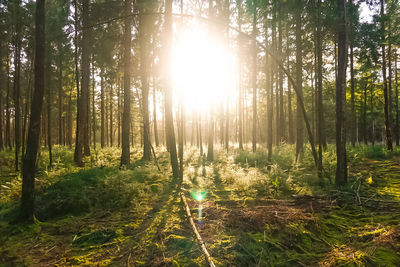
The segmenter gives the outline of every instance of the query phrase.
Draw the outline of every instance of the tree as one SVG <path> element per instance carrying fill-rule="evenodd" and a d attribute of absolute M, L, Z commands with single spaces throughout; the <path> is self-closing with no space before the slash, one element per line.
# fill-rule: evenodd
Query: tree
<path fill-rule="evenodd" d="M 123 166 L 128 166 L 130 163 L 130 144 L 129 140 L 130 128 L 130 117 L 131 109 L 130 104 L 131 100 L 130 93 L 130 76 L 131 66 L 130 62 L 131 54 L 130 50 L 131 46 L 131 20 L 130 16 L 131 12 L 131 0 L 124 0 L 125 5 L 124 36 L 123 44 L 124 66 L 123 82 L 124 84 L 124 102 L 123 107 L 122 130 L 121 138 L 122 144 L 122 149 L 120 165 Z"/>
<path fill-rule="evenodd" d="M 297 112 L 296 119 L 297 123 L 296 140 L 296 158 L 303 153 L 303 117 L 300 105 L 300 100 L 303 96 L 302 87 L 302 64 L 303 66 L 302 59 L 302 17 L 301 19 L 302 13 L 302 0 L 297 0 L 297 9 L 294 15 L 295 16 L 296 32 L 295 31 L 296 39 L 296 85 L 298 90 L 297 101 Z"/>
<path fill-rule="evenodd" d="M 339 187 L 347 183 L 347 170 L 346 147 L 345 117 L 345 108 L 346 76 L 347 54 L 347 42 L 346 17 L 345 0 L 337 0 L 337 7 L 338 11 L 337 26 L 338 48 L 338 69 L 336 81 L 336 153 L 337 157 L 336 176 L 336 183 Z"/>
<path fill-rule="evenodd" d="M 34 91 L 32 100 L 30 120 L 28 132 L 27 149 L 25 157 L 23 160 L 22 169 L 22 174 L 23 178 L 22 185 L 22 191 L 20 217 L 23 220 L 31 222 L 33 221 L 34 204 L 34 180 L 36 171 L 37 157 L 39 146 L 40 124 L 41 126 L 40 120 L 43 101 L 44 89 L 45 41 L 45 0 L 36 0 L 35 38 L 36 42 L 35 51 L 35 70 Z"/>
<path fill-rule="evenodd" d="M 391 120 L 392 119 L 390 106 L 390 96 L 391 92 L 388 88 L 387 76 L 386 71 L 386 57 L 385 40 L 386 42 L 385 33 L 385 25 L 384 20 L 385 22 L 384 0 L 380 0 L 381 28 L 381 39 L 382 61 L 382 72 L 383 80 L 384 102 L 384 106 L 385 126 L 386 140 L 386 144 L 388 151 L 393 149 L 392 143 Z"/>
<path fill-rule="evenodd" d="M 176 145 L 173 116 L 172 111 L 172 74 L 169 68 L 165 68 L 163 74 L 163 79 L 165 91 L 165 122 L 166 140 L 168 149 L 169 149 L 171 165 L 173 177 L 173 183 L 180 184 L 179 178 L 180 176 L 180 172 L 178 164 Z M 166 0 L 165 2 L 164 43 L 164 51 L 163 66 L 167 66 L 172 53 L 172 40 L 173 36 L 172 21 L 172 0 Z"/>
<path fill-rule="evenodd" d="M 145 31 L 150 27 L 149 22 L 149 16 L 141 14 L 140 17 L 140 58 L 140 66 L 142 93 L 142 105 L 143 127 L 143 159 L 148 161 L 151 160 L 151 152 L 150 129 L 149 106 L 149 92 L 148 69 L 148 61 L 149 59 L 148 54 L 149 38 L 149 34 Z M 140 1 L 139 4 L 140 9 L 140 13 L 144 13 L 147 11 L 146 6 L 147 1 Z"/>

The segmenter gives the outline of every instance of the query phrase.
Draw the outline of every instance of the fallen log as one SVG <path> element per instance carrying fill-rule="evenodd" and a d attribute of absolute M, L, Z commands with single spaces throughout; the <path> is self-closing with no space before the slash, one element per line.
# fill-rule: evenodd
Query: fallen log
<path fill-rule="evenodd" d="M 190 210 L 190 208 L 186 199 L 186 198 L 183 193 L 180 193 L 181 198 L 183 203 L 185 207 L 186 212 L 193 230 L 197 239 L 200 244 L 202 250 L 208 262 L 211 267 L 215 267 L 215 265 L 211 257 L 199 232 L 198 231 L 196 226 L 193 220 Z"/>

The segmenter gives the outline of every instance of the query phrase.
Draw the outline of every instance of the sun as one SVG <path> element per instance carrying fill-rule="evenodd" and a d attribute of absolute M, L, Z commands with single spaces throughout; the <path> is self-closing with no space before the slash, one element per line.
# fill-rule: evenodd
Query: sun
<path fill-rule="evenodd" d="M 198 28 L 186 31 L 178 36 L 174 45 L 172 65 L 173 73 L 173 83 L 175 99 L 182 97 L 186 109 L 193 109 L 202 112 L 208 111 L 210 107 L 219 105 L 230 99 L 235 99 L 231 96 L 236 93 L 236 78 L 235 57 L 230 52 L 228 45 L 218 38 L 211 38 L 206 30 Z"/>

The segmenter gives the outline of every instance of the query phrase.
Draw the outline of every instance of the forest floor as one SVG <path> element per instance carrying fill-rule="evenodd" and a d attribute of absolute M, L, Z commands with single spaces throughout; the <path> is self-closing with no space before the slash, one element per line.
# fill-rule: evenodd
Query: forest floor
<path fill-rule="evenodd" d="M 274 150 L 273 164 L 269 166 L 262 146 L 257 153 L 217 150 L 214 163 L 210 163 L 200 156 L 195 148 L 188 148 L 185 153 L 183 191 L 186 197 L 198 229 L 216 265 L 223 266 L 400 266 L 400 149 L 390 153 L 381 147 L 361 146 L 349 149 L 349 184 L 339 189 L 334 186 L 335 160 L 334 146 L 329 146 L 324 155 L 324 186 L 318 180 L 309 149 L 299 163 L 295 163 L 294 146 L 282 145 Z M 133 165 L 128 169 L 119 169 L 119 148 L 105 148 L 93 152 L 82 169 L 73 164 L 73 151 L 67 148 L 56 146 L 53 155 L 55 162 L 52 168 L 48 168 L 47 155 L 43 150 L 36 185 L 35 224 L 27 225 L 16 222 L 22 177 L 13 170 L 13 153 L 9 151 L 0 152 L 0 266 L 190 266 L 207 266 L 207 262 L 195 237 L 178 193 L 171 185 L 168 154 L 164 149 L 157 149 L 159 172 L 154 162 L 142 162 L 138 150 L 132 154 Z"/>

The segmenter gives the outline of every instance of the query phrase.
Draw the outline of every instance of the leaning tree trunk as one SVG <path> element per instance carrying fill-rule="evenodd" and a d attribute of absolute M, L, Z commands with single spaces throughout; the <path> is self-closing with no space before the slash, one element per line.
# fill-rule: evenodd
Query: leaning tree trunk
<path fill-rule="evenodd" d="M 339 187 L 347 183 L 347 170 L 346 147 L 345 117 L 346 85 L 346 67 L 347 63 L 346 61 L 347 57 L 346 30 L 346 21 L 345 0 L 337 0 L 337 5 L 339 14 L 337 24 L 338 48 L 338 67 L 336 83 L 336 152 L 337 156 L 336 179 L 336 183 Z"/>
<path fill-rule="evenodd" d="M 45 0 L 36 0 L 36 14 L 35 18 L 36 22 L 35 33 L 35 87 L 33 95 L 31 109 L 27 143 L 27 149 L 25 157 L 23 160 L 22 169 L 23 182 L 22 183 L 22 191 L 20 217 L 23 220 L 31 222 L 33 221 L 34 202 L 34 179 L 36 170 L 37 156 L 39 146 L 40 124 L 41 113 L 43 101 L 44 87 L 44 80 L 45 36 Z"/>
<path fill-rule="evenodd" d="M 121 138 L 122 144 L 121 163 L 120 161 L 121 166 L 128 166 L 130 162 L 130 144 L 129 140 L 130 128 L 130 104 L 131 100 L 130 93 L 130 73 L 131 69 L 130 65 L 131 51 L 130 53 L 131 45 L 131 16 L 130 18 L 131 10 L 131 0 L 125 0 L 125 14 L 124 37 L 123 44 L 124 66 L 124 97 L 122 125 L 122 133 Z"/>

